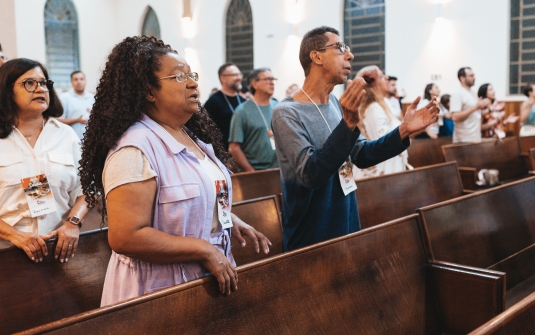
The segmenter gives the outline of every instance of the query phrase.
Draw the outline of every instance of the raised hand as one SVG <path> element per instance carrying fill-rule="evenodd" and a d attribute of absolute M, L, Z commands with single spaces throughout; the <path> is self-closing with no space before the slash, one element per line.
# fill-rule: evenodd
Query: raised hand
<path fill-rule="evenodd" d="M 346 89 L 342 95 L 339 100 L 342 107 L 343 114 L 343 118 L 349 128 L 353 130 L 357 125 L 360 119 L 358 109 L 360 105 L 362 99 L 367 92 L 363 88 L 367 85 L 363 78 L 356 78 L 353 80 L 348 80 Z"/>
<path fill-rule="evenodd" d="M 407 137 L 422 131 L 428 126 L 438 121 L 438 114 L 439 108 L 438 103 L 436 97 L 431 100 L 427 105 L 417 110 L 417 106 L 420 100 L 420 97 L 417 97 L 407 109 L 404 119 L 402 123 L 399 128 L 400 132 L 401 139 L 405 139 Z"/>

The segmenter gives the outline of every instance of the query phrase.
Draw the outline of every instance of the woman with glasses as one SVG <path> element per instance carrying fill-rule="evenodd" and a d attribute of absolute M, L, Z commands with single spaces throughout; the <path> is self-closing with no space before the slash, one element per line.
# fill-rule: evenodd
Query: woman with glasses
<path fill-rule="evenodd" d="M 205 110 L 200 107 L 197 88 L 198 74 L 192 72 L 188 63 L 167 45 L 153 37 L 128 37 L 115 46 L 108 58 L 95 98 L 83 145 L 81 178 L 84 191 L 91 206 L 95 206 L 99 195 L 106 196 L 102 213 L 108 217 L 108 239 L 113 252 L 108 266 L 101 304 L 108 305 L 160 289 L 212 274 L 216 277 L 221 293 L 227 295 L 237 289 L 237 274 L 230 247 L 230 231 L 245 246 L 244 234 L 253 240 L 257 251 L 268 252 L 270 241 L 231 213 L 232 191 L 228 167 L 232 160 L 221 143 L 222 136 Z"/>
<path fill-rule="evenodd" d="M 78 162 L 81 157 L 79 139 L 71 128 L 55 119 L 63 114 L 63 109 L 46 70 L 40 63 L 29 59 L 20 58 L 8 61 L 0 69 L 0 247 L 13 245 L 21 249 L 35 262 L 41 262 L 48 254 L 45 242 L 55 236 L 58 240 L 53 257 L 63 262 L 74 256 L 77 246 L 81 222 L 88 211 L 78 174 Z"/>
<path fill-rule="evenodd" d="M 376 66 L 368 66 L 363 68 L 357 73 L 357 77 L 362 77 L 368 84 L 365 88 L 366 93 L 360 105 L 359 109 L 360 117 L 359 128 L 364 136 L 369 140 L 376 140 L 391 132 L 402 123 L 394 116 L 388 107 L 384 99 L 389 90 L 388 83 L 388 77 Z M 409 168 L 407 151 L 403 151 L 402 153 L 394 157 L 376 165 L 366 169 L 356 169 L 355 174 L 355 179 L 365 178 L 404 171 Z"/>

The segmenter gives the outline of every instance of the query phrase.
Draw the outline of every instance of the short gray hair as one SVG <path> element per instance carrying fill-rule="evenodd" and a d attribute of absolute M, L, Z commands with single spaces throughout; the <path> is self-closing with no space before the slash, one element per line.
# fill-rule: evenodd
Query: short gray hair
<path fill-rule="evenodd" d="M 250 73 L 247 79 L 247 86 L 248 86 L 251 93 L 252 94 L 254 95 L 256 90 L 254 88 L 251 83 L 254 79 L 255 81 L 259 80 L 259 77 L 261 73 L 269 71 L 271 72 L 271 70 L 269 68 L 265 67 L 263 68 L 261 68 L 253 69 Z"/>

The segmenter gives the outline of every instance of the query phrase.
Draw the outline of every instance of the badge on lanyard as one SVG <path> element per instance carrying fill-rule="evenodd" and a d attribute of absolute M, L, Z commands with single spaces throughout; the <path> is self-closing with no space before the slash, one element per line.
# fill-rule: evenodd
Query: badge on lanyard
<path fill-rule="evenodd" d="M 270 128 L 270 130 L 268 130 L 268 135 L 271 145 L 271 146 L 273 150 L 276 150 L 275 142 L 273 132 Z"/>
<path fill-rule="evenodd" d="M 228 187 L 225 180 L 215 180 L 216 192 L 216 198 L 218 210 L 218 219 L 223 229 L 229 228 L 233 226 L 231 218 Z"/>
<path fill-rule="evenodd" d="M 341 185 L 343 191 L 345 196 L 346 196 L 350 193 L 356 190 L 357 188 L 355 181 L 353 177 L 352 164 L 348 158 L 344 163 L 339 169 L 339 177 Z"/>
<path fill-rule="evenodd" d="M 56 211 L 56 207 L 55 200 L 49 185 L 48 180 L 45 174 L 42 174 L 37 176 L 29 177 L 21 179 L 22 187 L 29 206 L 31 217 L 37 217 Z"/>

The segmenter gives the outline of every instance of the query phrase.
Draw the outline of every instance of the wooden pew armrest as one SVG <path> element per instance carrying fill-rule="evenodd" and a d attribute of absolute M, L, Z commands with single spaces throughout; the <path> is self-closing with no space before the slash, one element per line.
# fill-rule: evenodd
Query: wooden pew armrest
<path fill-rule="evenodd" d="M 428 267 L 431 283 L 444 329 L 446 333 L 467 333 L 504 311 L 505 274 L 486 270 L 436 262 L 431 261 Z"/>
<path fill-rule="evenodd" d="M 477 170 L 476 168 L 468 167 L 458 167 L 461 178 L 463 186 L 463 189 L 468 190 L 476 190 L 477 186 L 476 182 L 477 178 Z"/>
<path fill-rule="evenodd" d="M 465 195 L 472 194 L 478 191 L 474 190 L 464 189 L 462 191 L 464 196 Z"/>

